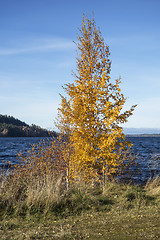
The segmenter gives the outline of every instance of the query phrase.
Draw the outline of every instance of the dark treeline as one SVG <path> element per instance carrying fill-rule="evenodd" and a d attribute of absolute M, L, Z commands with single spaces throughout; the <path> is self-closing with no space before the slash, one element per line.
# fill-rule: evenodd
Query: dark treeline
<path fill-rule="evenodd" d="M 57 136 L 56 132 L 52 131 L 49 131 L 33 124 L 30 126 L 24 122 L 21 121 L 11 116 L 3 115 L 0 114 L 0 137 L 44 137 Z"/>
<path fill-rule="evenodd" d="M 18 126 L 28 126 L 29 128 L 29 125 L 24 122 L 20 121 L 20 120 L 13 117 L 14 116 L 1 115 L 0 113 L 0 123 L 5 124 L 3 123 L 8 124 L 10 124 Z"/>

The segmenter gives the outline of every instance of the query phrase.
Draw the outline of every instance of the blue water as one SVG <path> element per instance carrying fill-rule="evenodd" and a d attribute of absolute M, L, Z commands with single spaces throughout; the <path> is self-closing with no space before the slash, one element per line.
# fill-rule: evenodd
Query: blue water
<path fill-rule="evenodd" d="M 144 182 L 149 178 L 158 175 L 160 175 L 160 137 L 128 137 L 128 141 L 129 139 L 133 144 L 133 150 L 135 154 L 139 154 L 139 167 L 141 170 L 141 175 L 137 175 L 137 179 L 142 182 Z M 47 138 L 34 138 L 28 137 L 30 138 L 0 138 L 0 168 L 5 170 L 8 168 L 8 164 L 6 162 L 10 161 L 13 164 L 20 164 L 19 159 L 18 161 L 17 155 L 19 151 L 25 151 L 31 149 L 31 145 L 39 142 L 40 140 L 45 139 L 47 140 Z"/>
<path fill-rule="evenodd" d="M 155 177 L 158 175 L 160 175 L 160 137 L 128 137 L 128 141 L 129 140 L 133 143 L 133 147 L 132 148 L 135 154 L 138 154 L 138 159 L 139 167 L 141 171 L 141 175 L 138 175 L 137 178 L 140 178 L 136 181 L 146 182 L 149 178 Z"/>
<path fill-rule="evenodd" d="M 48 138 L 30 137 L 19 137 L 17 138 L 0 138 L 0 168 L 7 169 L 8 167 L 8 163 L 6 162 L 11 162 L 11 164 L 18 164 L 20 163 L 17 157 L 17 156 L 20 151 L 22 152 L 26 152 L 26 151 L 31 149 L 32 148 L 32 144 L 36 144 L 40 142 L 42 139 L 46 139 L 47 140 Z"/>

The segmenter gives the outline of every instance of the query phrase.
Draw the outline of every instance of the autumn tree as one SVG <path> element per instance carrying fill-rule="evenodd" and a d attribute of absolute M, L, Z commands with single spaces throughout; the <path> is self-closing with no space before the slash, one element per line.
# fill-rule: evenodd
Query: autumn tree
<path fill-rule="evenodd" d="M 105 43 L 100 31 L 96 26 L 94 19 L 91 20 L 84 17 L 82 26 L 79 31 L 78 40 L 76 43 L 77 49 L 77 59 L 76 57 L 77 68 L 74 74 L 75 79 L 73 83 L 66 84 L 64 87 L 67 97 L 61 96 L 62 100 L 61 105 L 58 110 L 58 126 L 61 132 L 67 136 L 70 143 L 71 149 L 70 154 L 68 159 L 69 163 L 69 176 L 72 178 L 77 178 L 80 176 L 86 179 L 91 179 L 99 174 L 107 175 L 114 174 L 122 167 L 124 159 L 122 155 L 130 146 L 130 142 L 127 142 L 121 125 L 127 121 L 128 117 L 132 115 L 136 105 L 132 106 L 128 111 L 123 111 L 123 109 L 126 99 L 121 91 L 120 85 L 121 81 L 120 79 L 113 81 L 110 79 L 111 64 L 109 48 Z"/>

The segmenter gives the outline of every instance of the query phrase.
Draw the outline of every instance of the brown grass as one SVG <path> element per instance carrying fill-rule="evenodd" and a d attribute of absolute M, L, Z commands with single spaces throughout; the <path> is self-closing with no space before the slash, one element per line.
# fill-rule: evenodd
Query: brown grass
<path fill-rule="evenodd" d="M 151 179 L 147 182 L 147 183 L 145 188 L 148 194 L 152 196 L 160 195 L 160 176 L 155 177 L 157 178 Z"/>

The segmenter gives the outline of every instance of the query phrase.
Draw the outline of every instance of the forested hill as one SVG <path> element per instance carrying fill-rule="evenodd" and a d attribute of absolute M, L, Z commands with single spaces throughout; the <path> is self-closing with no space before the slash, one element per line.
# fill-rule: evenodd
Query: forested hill
<path fill-rule="evenodd" d="M 54 136 L 58 135 L 53 131 L 49 131 L 38 126 L 32 124 L 31 126 L 11 116 L 3 115 L 0 114 L 0 137 L 45 137 Z"/>
<path fill-rule="evenodd" d="M 20 120 L 15 118 L 11 116 L 3 115 L 0 114 L 0 124 L 5 124 L 3 123 L 7 124 L 11 124 L 17 126 L 25 126 L 29 127 L 29 125 L 24 122 L 20 121 Z"/>

